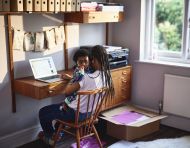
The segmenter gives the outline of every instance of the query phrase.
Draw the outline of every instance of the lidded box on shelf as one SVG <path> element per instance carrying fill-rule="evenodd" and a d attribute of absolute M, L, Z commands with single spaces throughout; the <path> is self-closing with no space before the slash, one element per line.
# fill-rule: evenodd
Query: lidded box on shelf
<path fill-rule="evenodd" d="M 46 10 L 47 12 L 47 0 L 42 0 L 41 5 L 41 11 L 45 12 Z"/>
<path fill-rule="evenodd" d="M 76 9 L 76 0 L 67 0 L 66 9 L 66 11 L 70 12 L 71 11 L 75 11 Z"/>
<path fill-rule="evenodd" d="M 33 11 L 41 11 L 41 0 L 33 0 Z"/>
<path fill-rule="evenodd" d="M 76 0 L 76 11 L 80 11 L 80 8 L 81 0 Z"/>
<path fill-rule="evenodd" d="M 54 3 L 55 5 L 54 0 L 48 0 L 48 6 L 47 4 L 48 10 L 48 11 L 53 12 L 55 10 L 54 7 L 55 9 L 54 5 Z"/>
<path fill-rule="evenodd" d="M 60 10 L 60 0 L 55 0 L 54 4 L 55 2 L 54 6 L 55 6 L 54 10 L 55 8 L 55 12 L 59 12 Z"/>
<path fill-rule="evenodd" d="M 0 0 L 0 11 L 3 11 L 3 2 L 4 1 Z"/>
<path fill-rule="evenodd" d="M 64 0 L 60 0 L 60 10 L 61 12 L 65 12 L 66 10 L 66 2 L 68 1 Z"/>
<path fill-rule="evenodd" d="M 2 7 L 3 11 L 10 11 L 10 0 L 2 0 Z"/>
<path fill-rule="evenodd" d="M 27 12 L 33 11 L 33 0 L 25 0 L 23 1 L 24 11 L 29 11 Z"/>
<path fill-rule="evenodd" d="M 12 0 L 11 3 L 11 11 L 23 11 L 23 0 Z"/>

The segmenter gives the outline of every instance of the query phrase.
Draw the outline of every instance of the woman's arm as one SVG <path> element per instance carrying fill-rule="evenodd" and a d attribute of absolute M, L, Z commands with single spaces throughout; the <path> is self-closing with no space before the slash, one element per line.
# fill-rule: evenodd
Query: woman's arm
<path fill-rule="evenodd" d="M 79 82 L 74 82 L 76 83 L 71 83 L 67 84 L 67 85 L 63 91 L 63 92 L 65 95 L 69 95 L 73 93 L 74 92 L 78 91 L 80 89 L 80 85 Z"/>

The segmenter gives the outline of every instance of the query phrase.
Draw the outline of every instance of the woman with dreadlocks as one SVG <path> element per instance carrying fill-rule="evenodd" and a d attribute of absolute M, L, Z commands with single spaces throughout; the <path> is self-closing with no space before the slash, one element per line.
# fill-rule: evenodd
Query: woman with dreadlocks
<path fill-rule="evenodd" d="M 64 94 L 67 95 L 74 93 L 72 92 L 80 91 L 97 89 L 99 88 L 106 87 L 109 89 L 109 93 L 112 97 L 114 93 L 114 89 L 110 72 L 107 54 L 106 55 L 106 51 L 103 46 L 97 45 L 91 48 L 91 66 L 94 71 L 95 72 L 89 73 L 85 73 L 81 81 L 73 83 L 69 83 L 64 90 Z M 69 104 L 65 108 L 65 104 L 55 104 L 43 107 L 39 112 L 39 116 L 41 125 L 43 130 L 43 136 L 44 137 L 40 138 L 50 145 L 53 144 L 52 136 L 55 131 L 52 125 L 52 121 L 56 119 L 64 120 L 69 121 L 74 121 L 75 117 L 75 111 L 77 107 L 77 100 L 78 99 L 74 100 Z M 80 109 L 79 120 L 81 120 L 85 119 L 86 115 L 86 109 L 87 99 L 83 97 L 82 99 L 81 97 L 81 102 L 86 102 L 81 104 Z"/>

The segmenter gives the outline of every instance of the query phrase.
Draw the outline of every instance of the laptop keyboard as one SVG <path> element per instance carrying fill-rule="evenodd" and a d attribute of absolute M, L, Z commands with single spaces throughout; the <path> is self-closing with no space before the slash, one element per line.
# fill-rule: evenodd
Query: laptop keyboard
<path fill-rule="evenodd" d="M 42 78 L 39 79 L 43 80 L 47 80 L 59 78 L 61 77 L 59 75 L 55 75 L 53 76 L 46 77 Z"/>

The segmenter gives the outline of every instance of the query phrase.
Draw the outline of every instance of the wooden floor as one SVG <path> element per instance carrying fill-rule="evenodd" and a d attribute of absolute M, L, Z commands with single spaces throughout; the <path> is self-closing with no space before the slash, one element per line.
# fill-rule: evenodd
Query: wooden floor
<path fill-rule="evenodd" d="M 185 131 L 178 129 L 162 125 L 161 124 L 160 129 L 159 131 L 147 136 L 143 137 L 139 139 L 134 140 L 134 142 L 139 141 L 150 141 L 163 138 L 175 138 L 184 136 L 189 135 L 190 135 L 190 132 Z"/>
<path fill-rule="evenodd" d="M 161 126 L 159 131 L 152 134 L 139 139 L 134 140 L 133 142 L 142 141 L 151 141 L 156 139 L 165 138 L 174 138 L 183 136 L 188 135 L 190 135 L 190 132 L 188 132 L 174 128 L 162 125 Z M 48 146 L 41 141 L 39 140 L 37 140 L 32 142 L 19 147 L 17 148 L 49 148 L 49 146 Z M 73 137 L 66 135 L 64 140 L 61 144 L 57 145 L 57 148 L 69 148 L 70 146 L 75 140 Z M 106 147 L 118 141 L 118 139 L 113 138 L 104 134 L 101 134 L 101 139 L 106 142 Z M 105 130 L 101 130 L 101 133 L 105 133 Z M 104 129 L 106 128 L 101 128 Z"/>

